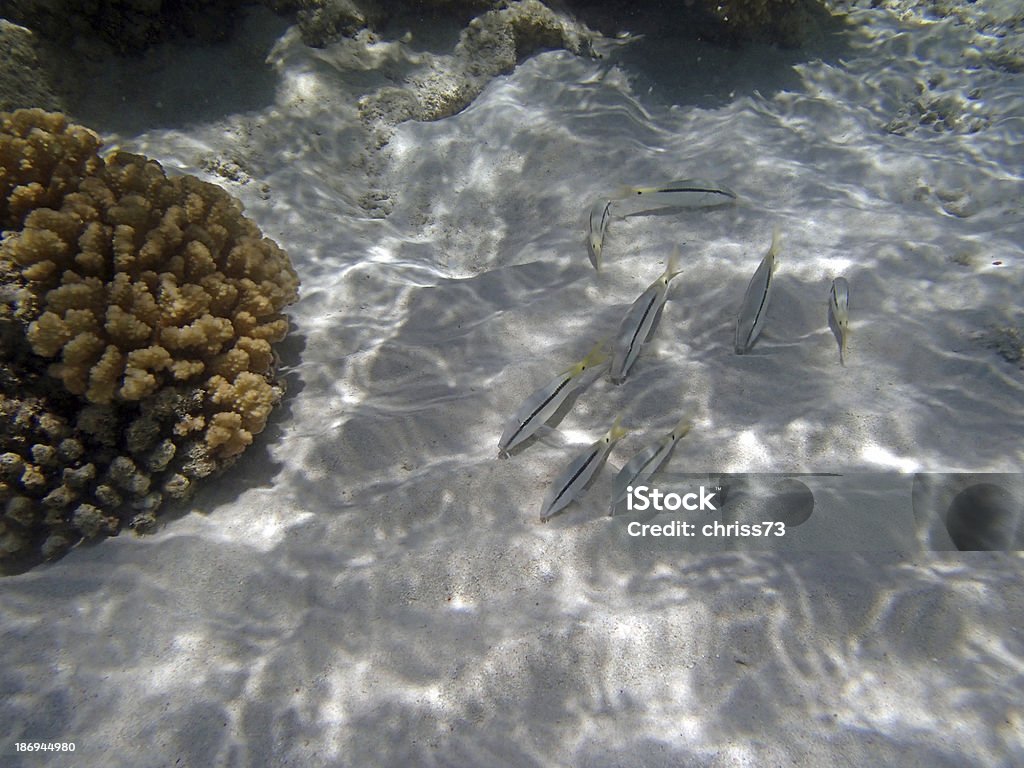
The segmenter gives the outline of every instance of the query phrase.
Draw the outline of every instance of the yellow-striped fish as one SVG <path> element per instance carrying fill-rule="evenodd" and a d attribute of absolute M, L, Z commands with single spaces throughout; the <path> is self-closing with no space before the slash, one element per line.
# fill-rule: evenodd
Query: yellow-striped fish
<path fill-rule="evenodd" d="M 508 457 L 509 451 L 532 435 L 546 422 L 550 419 L 572 393 L 585 383 L 585 373 L 599 367 L 608 360 L 608 355 L 604 350 L 604 341 L 597 344 L 583 359 L 568 368 L 533 393 L 526 399 L 507 423 L 499 440 L 498 455 L 503 458 Z"/>
<path fill-rule="evenodd" d="M 774 282 L 773 276 L 777 265 L 777 257 L 780 247 L 780 233 L 777 226 L 773 232 L 771 247 L 761 262 L 747 287 L 737 320 L 734 345 L 736 354 L 741 355 L 749 351 L 763 328 Z"/>
<path fill-rule="evenodd" d="M 609 515 L 613 514 L 617 505 L 628 496 L 630 487 L 641 485 L 655 473 L 666 460 L 677 442 L 689 432 L 692 427 L 691 417 L 687 414 L 676 424 L 673 429 L 658 441 L 649 445 L 638 453 L 619 471 L 613 482 L 613 495 Z"/>
<path fill-rule="evenodd" d="M 596 270 L 600 271 L 604 238 L 612 214 L 613 200 L 602 198 L 595 202 L 591 209 L 589 217 L 588 250 L 593 264 Z"/>
<path fill-rule="evenodd" d="M 636 212 L 658 208 L 697 208 L 712 207 L 735 202 L 737 195 L 730 189 L 716 182 L 702 179 L 684 179 L 669 182 L 659 186 L 645 186 L 627 187 L 621 190 L 618 195 L 619 199 L 631 201 L 630 206 L 637 209 Z"/>
<path fill-rule="evenodd" d="M 830 287 L 828 304 L 829 310 L 829 322 L 837 336 L 840 348 L 840 363 L 845 366 L 845 361 L 849 331 L 849 317 L 848 313 L 849 297 L 849 284 L 843 277 L 836 277 Z"/>
<path fill-rule="evenodd" d="M 617 417 L 607 433 L 574 458 L 565 469 L 552 484 L 541 506 L 540 517 L 541 522 L 545 522 L 560 510 L 577 498 L 602 465 L 615 443 L 630 431 L 620 426 L 620 417 Z"/>
<path fill-rule="evenodd" d="M 659 311 L 667 299 L 669 284 L 673 277 L 679 274 L 678 263 L 678 248 L 670 258 L 665 270 L 633 303 L 621 321 L 614 346 L 610 374 L 612 382 L 618 384 L 625 380 L 643 345 L 653 333 L 655 320 Z"/>

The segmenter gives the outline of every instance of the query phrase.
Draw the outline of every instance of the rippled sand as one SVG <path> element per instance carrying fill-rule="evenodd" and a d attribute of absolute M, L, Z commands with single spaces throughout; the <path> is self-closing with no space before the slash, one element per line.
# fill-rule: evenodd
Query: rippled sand
<path fill-rule="evenodd" d="M 1024 182 L 1020 179 L 1024 81 L 1004 54 L 1024 39 L 996 1 L 964 8 L 973 18 L 931 19 L 913 7 L 853 10 L 845 26 L 799 54 L 756 48 L 734 53 L 657 37 L 605 43 L 599 61 L 542 53 L 492 83 L 468 109 L 443 121 L 366 129 L 355 100 L 387 79 L 335 50 L 309 51 L 271 24 L 250 29 L 251 40 L 275 46 L 257 87 L 217 115 L 217 81 L 168 121 L 148 97 L 129 118 L 98 96 L 87 123 L 176 170 L 236 176 L 248 213 L 291 254 L 304 284 L 283 356 L 290 393 L 256 448 L 195 501 L 195 509 L 146 539 L 121 536 L 0 584 L 1 712 L 9 725 L 0 751 L 13 766 L 43 764 L 13 752 L 15 740 L 75 740 L 75 756 L 51 765 L 685 765 L 1008 765 L 1024 763 L 1019 681 L 1024 670 L 1024 564 L 1016 554 L 885 553 L 884 525 L 851 548 L 837 530 L 819 529 L 817 549 L 859 549 L 851 554 L 708 551 L 610 536 L 607 506 L 613 472 L 691 409 L 696 423 L 670 459 L 672 472 L 1013 472 L 1024 465 L 1024 376 L 1012 346 L 1024 322 Z M 684 272 L 674 280 L 657 333 L 621 387 L 601 378 L 581 393 L 562 420 L 505 461 L 495 457 L 503 424 L 527 395 L 615 330 L 622 315 L 679 246 Z M 689 177 L 717 179 L 740 194 L 737 206 L 617 218 L 609 225 L 600 274 L 587 260 L 585 220 L 595 198 L 623 187 Z M 618 413 L 631 428 L 583 499 L 543 526 L 536 517 L 548 485 L 573 455 L 604 432 Z M 778 225 L 783 240 L 767 327 L 749 355 L 735 356 L 731 339 L 741 298 Z M 827 288 L 838 274 L 851 283 L 851 339 L 845 368 L 826 318 Z M 866 501 L 866 511 L 909 515 L 913 476 L 906 473 L 906 501 Z M 1001 44 L 980 21 L 1003 19 Z"/>

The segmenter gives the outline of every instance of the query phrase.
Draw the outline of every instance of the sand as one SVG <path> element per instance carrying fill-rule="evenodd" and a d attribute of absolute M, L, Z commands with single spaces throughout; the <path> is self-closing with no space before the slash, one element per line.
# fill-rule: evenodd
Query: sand
<path fill-rule="evenodd" d="M 979 2 L 941 20 L 910 4 L 851 9 L 846 26 L 797 53 L 756 46 L 734 53 L 652 34 L 601 43 L 599 60 L 544 52 L 492 82 L 469 108 L 440 122 L 365 126 L 357 102 L 416 65 L 418 40 L 307 49 L 281 21 L 256 13 L 235 45 L 197 54 L 170 46 L 100 79 L 77 115 L 116 145 L 228 186 L 262 229 L 290 253 L 303 282 L 281 358 L 289 394 L 255 447 L 153 536 L 111 538 L 0 584 L 2 763 L 9 766 L 554 765 L 607 766 L 1007 766 L 1023 763 L 1024 563 L 1018 553 L 951 553 L 941 517 L 956 492 L 994 472 L 1017 495 L 1024 456 L 1024 379 L 1019 358 L 1022 289 L 1024 76 L 1011 57 L 1024 38 L 1012 3 Z M 827 485 L 865 524 L 848 525 L 820 498 L 801 545 L 631 538 L 607 510 L 613 472 L 690 410 L 695 422 L 665 469 L 717 482 L 738 472 L 799 473 L 809 489 L 834 472 L 848 485 Z M 506 461 L 495 457 L 502 426 L 528 394 L 615 331 L 624 312 L 679 247 L 682 263 L 655 337 L 621 387 L 601 377 L 584 390 L 561 421 Z M 693 177 L 718 180 L 741 195 L 736 206 L 615 218 L 608 229 L 600 274 L 587 260 L 585 218 L 594 199 L 623 187 Z M 537 513 L 550 481 L 619 414 L 631 429 L 583 498 L 545 525 Z M 732 353 L 737 305 L 777 226 L 783 239 L 767 326 L 749 355 Z M 829 283 L 839 274 L 850 280 L 852 334 L 845 368 L 825 313 Z M 74 754 L 18 754 L 19 741 L 75 742 Z"/>

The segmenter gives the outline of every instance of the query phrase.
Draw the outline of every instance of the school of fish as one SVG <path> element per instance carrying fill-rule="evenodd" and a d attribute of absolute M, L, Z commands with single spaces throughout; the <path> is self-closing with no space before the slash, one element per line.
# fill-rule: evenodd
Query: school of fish
<path fill-rule="evenodd" d="M 623 384 L 644 348 L 654 335 L 674 278 L 681 273 L 678 247 L 669 259 L 664 272 L 627 308 L 608 352 L 608 339 L 597 343 L 583 359 L 564 370 L 528 396 L 507 421 L 498 444 L 498 457 L 508 458 L 542 428 L 571 407 L 576 397 L 607 370 L 612 384 Z M 657 210 L 708 208 L 734 203 L 738 195 L 720 183 L 701 179 L 683 179 L 656 186 L 625 187 L 615 194 L 599 196 L 588 212 L 587 252 L 595 269 L 600 272 L 606 234 L 614 215 L 628 216 Z M 599 472 L 616 443 L 628 433 L 619 415 L 606 433 L 571 460 L 551 484 L 540 508 L 540 521 L 545 522 L 580 497 Z M 755 344 L 766 322 L 781 245 L 780 230 L 775 226 L 770 246 L 751 278 L 739 306 L 734 337 L 734 353 L 746 355 Z M 643 484 L 668 461 L 677 443 L 692 429 L 694 416 L 687 412 L 670 431 L 641 450 L 615 475 L 609 515 L 626 499 L 630 488 Z M 845 278 L 837 275 L 829 289 L 827 320 L 838 342 L 840 364 L 846 364 L 849 329 L 849 286 Z"/>

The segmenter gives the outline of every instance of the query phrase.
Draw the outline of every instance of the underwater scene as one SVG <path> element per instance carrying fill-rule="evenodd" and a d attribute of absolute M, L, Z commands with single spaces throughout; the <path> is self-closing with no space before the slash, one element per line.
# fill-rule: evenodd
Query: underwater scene
<path fill-rule="evenodd" d="M 612 0 L 254 0 L 96 3 L 0 2 L 0 677 L 0 766 L 87 766 L 1011 766 L 1024 764 L 1024 140 L 1024 8 L 1018 0 L 708 0 L 625 3 Z"/>

